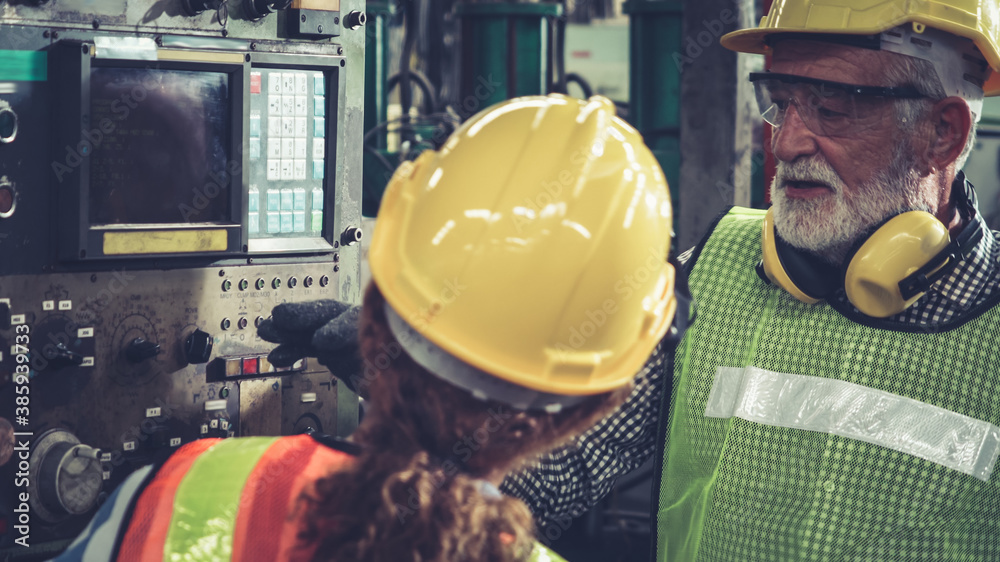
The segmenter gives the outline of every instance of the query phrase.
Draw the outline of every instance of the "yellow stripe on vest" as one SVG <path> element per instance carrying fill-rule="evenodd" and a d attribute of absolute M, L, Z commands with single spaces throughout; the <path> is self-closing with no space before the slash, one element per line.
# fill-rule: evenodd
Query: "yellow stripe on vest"
<path fill-rule="evenodd" d="M 279 438 L 273 437 L 259 438 L 226 439 L 204 453 L 196 460 L 176 490 L 171 522 L 164 545 L 164 560 L 227 561 L 231 559 L 233 534 L 243 488 L 249 475 L 263 454 Z"/>

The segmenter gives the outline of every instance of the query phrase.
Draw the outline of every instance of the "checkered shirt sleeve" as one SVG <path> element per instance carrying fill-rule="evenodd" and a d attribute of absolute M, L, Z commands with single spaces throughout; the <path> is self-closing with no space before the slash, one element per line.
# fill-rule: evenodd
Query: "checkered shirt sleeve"
<path fill-rule="evenodd" d="M 537 520 L 547 522 L 581 515 L 602 499 L 613 487 L 618 478 L 637 468 L 654 454 L 656 444 L 659 410 L 670 350 L 666 344 L 660 344 L 635 379 L 635 387 L 621 407 L 570 443 L 548 454 L 525 470 L 508 476 L 501 487 L 502 491 L 523 501 L 528 505 Z"/>

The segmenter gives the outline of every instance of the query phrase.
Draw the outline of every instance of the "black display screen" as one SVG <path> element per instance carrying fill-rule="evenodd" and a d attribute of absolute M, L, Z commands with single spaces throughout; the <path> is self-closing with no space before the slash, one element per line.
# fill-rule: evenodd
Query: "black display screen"
<path fill-rule="evenodd" d="M 92 146 L 90 180 L 89 214 L 91 225 L 124 224 L 168 224 L 229 222 L 230 187 L 235 173 L 239 173 L 240 163 L 230 154 L 231 108 L 228 74 L 220 72 L 202 72 L 141 68 L 94 68 L 91 73 L 91 111 L 90 130 L 83 133 L 84 141 Z"/>

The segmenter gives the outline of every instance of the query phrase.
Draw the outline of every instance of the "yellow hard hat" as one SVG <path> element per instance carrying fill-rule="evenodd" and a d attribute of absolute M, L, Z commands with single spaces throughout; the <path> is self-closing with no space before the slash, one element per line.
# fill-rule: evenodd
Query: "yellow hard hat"
<path fill-rule="evenodd" d="M 402 164 L 389 182 L 377 218 L 369 254 L 372 277 L 390 308 L 386 314 L 402 347 L 413 355 L 435 346 L 491 380 L 548 395 L 581 397 L 618 388 L 632 379 L 670 327 L 676 307 L 673 267 L 667 263 L 671 237 L 670 199 L 664 173 L 636 130 L 616 116 L 613 102 L 598 95 L 585 101 L 553 95 L 516 98 L 490 107 L 467 121 L 438 151 L 426 151 L 417 160 Z M 451 367 L 444 377 L 486 397 L 494 398 L 491 383 L 463 383 Z M 400 318 L 422 342 L 419 346 L 395 328 Z"/>
<path fill-rule="evenodd" d="M 875 35 L 910 22 L 918 32 L 926 26 L 972 40 L 989 64 L 993 71 L 983 88 L 985 96 L 1000 95 L 1000 50 L 997 45 L 1000 34 L 1000 4 L 995 0 L 795 0 L 775 0 L 768 14 L 762 18 L 758 28 L 730 32 L 721 38 L 721 45 L 734 51 L 762 54 L 768 53 L 767 36 L 780 33 Z"/>

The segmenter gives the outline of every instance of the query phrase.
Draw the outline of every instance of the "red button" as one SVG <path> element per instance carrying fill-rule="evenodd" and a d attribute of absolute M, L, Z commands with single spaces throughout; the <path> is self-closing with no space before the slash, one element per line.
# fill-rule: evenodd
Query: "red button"
<path fill-rule="evenodd" d="M 261 84 L 262 84 L 260 72 L 251 72 L 250 89 L 250 94 L 257 94 L 261 93 Z"/>
<path fill-rule="evenodd" d="M 244 375 L 251 374 L 258 374 L 258 358 L 244 358 L 243 361 L 243 367 L 242 371 Z"/>
<path fill-rule="evenodd" d="M 13 207 L 14 201 L 14 195 L 11 189 L 7 187 L 0 188 L 0 214 L 6 214 L 10 212 Z"/>

